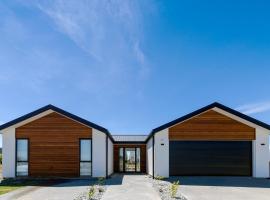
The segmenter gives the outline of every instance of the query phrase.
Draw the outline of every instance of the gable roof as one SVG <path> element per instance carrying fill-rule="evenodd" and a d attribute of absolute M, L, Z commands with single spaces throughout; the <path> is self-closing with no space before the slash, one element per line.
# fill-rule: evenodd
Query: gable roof
<path fill-rule="evenodd" d="M 24 121 L 28 119 L 44 112 L 50 110 L 54 111 L 67 117 L 76 121 L 80 122 L 80 123 L 90 127 L 98 130 L 104 133 L 109 136 L 112 141 L 114 141 L 111 135 L 107 129 L 103 127 L 91 122 L 77 116 L 73 114 L 63 110 L 57 107 L 50 104 L 41 108 L 22 116 L 18 118 L 8 122 L 0 126 L 0 130 L 2 130 L 19 123 Z"/>
<path fill-rule="evenodd" d="M 215 102 L 211 104 L 197 110 L 181 117 L 176 119 L 172 121 L 162 125 L 152 130 L 147 139 L 146 138 L 146 142 L 156 133 L 160 131 L 175 125 L 193 117 L 204 112 L 213 108 L 218 108 L 223 110 L 229 113 L 239 117 L 245 120 L 264 128 L 270 130 L 270 125 L 267 124 L 256 119 L 246 115 L 240 112 L 223 105 L 217 102 Z"/>
<path fill-rule="evenodd" d="M 85 125 L 98 130 L 106 134 L 114 143 L 118 141 L 119 142 L 123 141 L 130 142 L 146 142 L 156 133 L 160 131 L 175 125 L 195 116 L 213 108 L 218 108 L 243 119 L 264 128 L 270 130 L 270 125 L 253 118 L 235 110 L 216 102 L 213 103 L 197 110 L 158 127 L 152 130 L 148 136 L 139 136 L 134 137 L 130 135 L 117 136 L 117 135 L 112 136 L 109 131 L 105 128 L 96 124 L 79 117 L 50 104 L 18 118 L 6 123 L 2 125 L 0 125 L 0 130 L 2 130 L 19 123 L 44 112 L 50 110 L 54 111 L 67 117 L 74 120 L 79 122 Z"/>

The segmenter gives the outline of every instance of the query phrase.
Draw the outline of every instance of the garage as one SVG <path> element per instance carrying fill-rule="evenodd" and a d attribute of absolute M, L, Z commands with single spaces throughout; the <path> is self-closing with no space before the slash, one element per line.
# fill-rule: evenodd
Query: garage
<path fill-rule="evenodd" d="M 239 176 L 269 178 L 269 136 L 270 126 L 264 123 L 223 105 L 215 102 L 162 125 L 152 130 L 150 135 L 147 140 L 147 170 L 150 175 L 167 177 L 172 176 Z"/>
<path fill-rule="evenodd" d="M 169 165 L 170 175 L 175 176 L 189 175 L 212 176 L 218 175 L 219 176 L 252 176 L 252 143 L 248 141 L 170 141 L 169 148 Z"/>
<path fill-rule="evenodd" d="M 214 110 L 208 110 L 192 117 L 169 128 L 169 174 L 173 176 L 180 175 L 216 176 L 252 176 L 252 142 L 255 138 L 255 129 L 245 124 L 233 119 Z"/>

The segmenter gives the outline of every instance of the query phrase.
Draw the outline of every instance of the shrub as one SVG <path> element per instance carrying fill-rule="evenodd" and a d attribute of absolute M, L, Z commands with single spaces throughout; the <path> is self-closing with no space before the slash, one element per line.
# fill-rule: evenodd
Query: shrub
<path fill-rule="evenodd" d="M 177 191 L 179 187 L 179 181 L 174 181 L 176 182 L 173 182 L 170 188 L 171 196 L 173 198 L 175 198 L 177 193 Z"/>
<path fill-rule="evenodd" d="M 156 177 L 155 175 L 155 179 L 158 180 L 164 180 L 165 177 L 157 175 Z"/>
<path fill-rule="evenodd" d="M 104 188 L 100 187 L 99 186 L 98 191 L 99 193 L 103 193 L 105 191 Z"/>
<path fill-rule="evenodd" d="M 93 199 L 95 192 L 95 187 L 93 186 L 92 185 L 89 189 L 88 193 L 88 197 L 90 200 Z"/>
<path fill-rule="evenodd" d="M 105 183 L 105 178 L 101 177 L 99 178 L 98 179 L 98 183 L 96 184 L 100 185 L 104 185 Z"/>

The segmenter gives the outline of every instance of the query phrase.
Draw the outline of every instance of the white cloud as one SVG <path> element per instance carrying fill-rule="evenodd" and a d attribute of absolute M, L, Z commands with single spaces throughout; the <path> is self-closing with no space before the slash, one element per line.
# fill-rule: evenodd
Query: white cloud
<path fill-rule="evenodd" d="M 236 109 L 246 114 L 253 114 L 265 112 L 270 110 L 270 102 L 258 102 L 260 103 L 255 103 L 242 105 L 237 108 Z"/>
<path fill-rule="evenodd" d="M 16 0 L 16 6 L 30 14 L 25 17 L 20 17 L 12 7 L 2 5 L 6 10 L 5 16 L 0 18 L 0 34 L 5 36 L 5 46 L 2 44 L 0 48 L 0 59 L 1 67 L 6 66 L 11 66 L 1 70 L 0 81 L 6 85 L 16 82 L 23 89 L 29 89 L 40 94 L 53 92 L 50 88 L 52 84 L 58 86 L 54 90 L 62 90 L 64 88 L 68 88 L 73 91 L 85 92 L 98 96 L 102 99 L 106 99 L 110 96 L 118 98 L 119 94 L 131 92 L 139 96 L 143 96 L 144 85 L 150 70 L 150 63 L 144 49 L 144 37 L 145 17 L 151 16 L 155 11 L 155 7 L 151 0 L 149 1 L 140 0 L 136 1 L 130 0 L 78 0 L 74 1 L 70 0 L 28 0 L 30 1 Z M 20 76 L 22 72 L 25 76 Z"/>
<path fill-rule="evenodd" d="M 81 0 L 71 1 L 55 0 L 47 1 L 35 1 L 35 5 L 43 12 L 52 19 L 58 30 L 66 35 L 79 47 L 99 62 L 108 65 L 108 60 L 112 60 L 112 63 L 118 62 L 114 67 L 124 64 L 127 68 L 126 62 L 135 61 L 141 66 L 137 70 L 143 70 L 142 68 L 145 64 L 146 57 L 143 52 L 140 45 L 143 35 L 143 15 L 142 10 L 146 10 L 146 8 L 143 9 L 138 1 L 128 0 L 116 0 L 112 1 L 104 0 Z"/>
<path fill-rule="evenodd" d="M 82 75 L 82 79 L 77 83 L 80 88 L 86 91 L 101 90 L 109 90 L 116 93 L 127 90 L 130 87 L 134 89 L 134 85 L 140 86 L 144 83 L 142 82 L 148 75 L 150 70 L 149 66 L 149 62 L 142 47 L 144 36 L 144 17 L 154 10 L 153 4 L 144 1 L 122 0 L 78 0 L 74 1 L 54 0 L 34 1 L 31 4 L 51 19 L 55 28 L 60 32 L 67 36 L 77 47 L 87 53 L 96 64 L 89 68 L 89 73 Z M 136 89 L 141 91 L 141 87 Z"/>

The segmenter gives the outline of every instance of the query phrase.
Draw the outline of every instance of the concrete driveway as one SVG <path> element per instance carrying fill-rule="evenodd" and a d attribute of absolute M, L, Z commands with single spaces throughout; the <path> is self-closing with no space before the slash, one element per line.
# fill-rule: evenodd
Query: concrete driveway
<path fill-rule="evenodd" d="M 180 180 L 180 189 L 179 187 L 180 192 L 190 200 L 251 200 L 270 200 L 270 179 L 259 179 L 247 177 L 174 177 L 169 179 L 171 181 Z"/>
<path fill-rule="evenodd" d="M 102 200 L 161 200 L 157 192 L 153 188 L 151 183 L 147 180 L 149 178 L 145 175 L 124 175 L 114 174 L 112 178 L 107 181 L 108 188 L 103 197 Z"/>
<path fill-rule="evenodd" d="M 87 191 L 87 189 L 92 182 L 93 184 L 93 180 L 67 180 L 63 182 L 64 183 L 48 186 L 29 186 L 18 189 L 6 194 L 0 196 L 0 200 L 74 200 L 74 198 Z"/>

